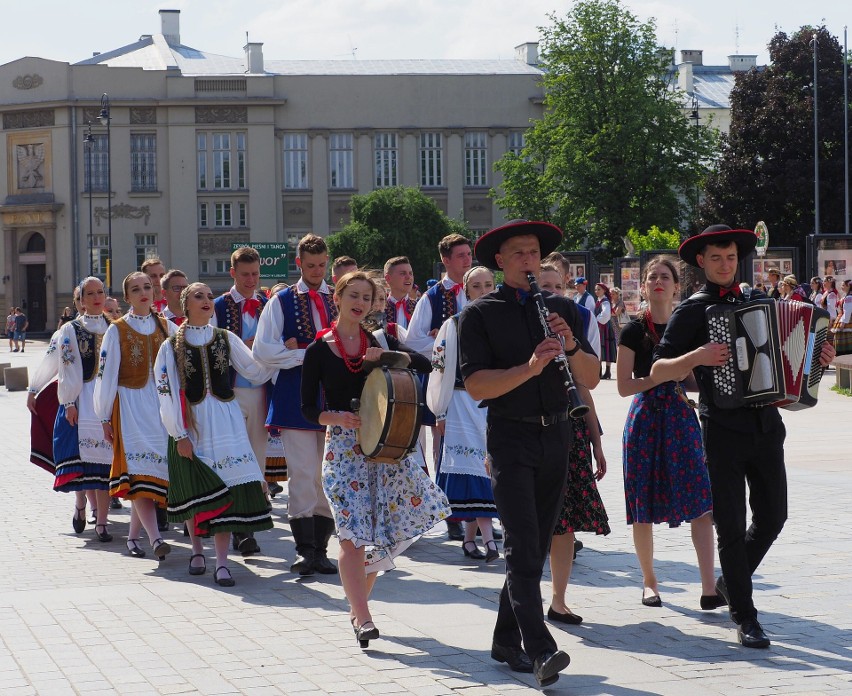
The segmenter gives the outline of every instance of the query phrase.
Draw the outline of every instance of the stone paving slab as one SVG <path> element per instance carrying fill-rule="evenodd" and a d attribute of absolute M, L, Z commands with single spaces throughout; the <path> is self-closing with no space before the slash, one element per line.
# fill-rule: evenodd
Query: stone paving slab
<path fill-rule="evenodd" d="M 110 514 L 114 543 L 98 543 L 91 528 L 79 536 L 72 532 L 73 497 L 52 493 L 50 476 L 28 463 L 28 417 L 25 393 L 0 390 L 0 433 L 6 445 L 4 488 L 9 506 L 4 517 L 4 551 L 0 565 L 0 695 L 65 694 L 302 694 L 396 694 L 484 696 L 539 693 L 531 675 L 518 675 L 489 659 L 490 638 L 504 566 L 472 563 L 438 528 L 416 543 L 395 570 L 379 579 L 371 607 L 384 637 L 363 651 L 354 642 L 338 577 L 297 578 L 286 571 L 295 553 L 282 495 L 274 501 L 275 528 L 258 536 L 265 555 L 232 561 L 237 587 L 226 590 L 213 585 L 212 574 L 194 578 L 185 573 L 191 551 L 177 526 L 167 535 L 175 550 L 164 563 L 124 555 L 129 508 Z M 791 517 L 755 579 L 756 602 L 774 645 L 767 651 L 747 651 L 735 643 L 733 625 L 724 612 L 699 612 L 700 586 L 688 528 L 657 528 L 655 556 L 664 606 L 658 610 L 641 606 L 641 577 L 624 517 L 620 441 L 628 400 L 617 397 L 614 381 L 602 383 L 595 393 L 610 471 L 600 486 L 613 531 L 608 537 L 580 536 L 586 545 L 576 561 L 569 593 L 569 604 L 586 619 L 581 627 L 552 628 L 557 641 L 572 657 L 572 664 L 546 693 L 585 696 L 709 696 L 733 694 L 852 694 L 852 464 L 845 420 L 852 411 L 852 401 L 828 390 L 835 377 L 830 371 L 824 379 L 817 408 L 785 415 Z M 44 346 L 28 341 L 28 353 L 0 356 L 33 372 Z M 541 590 L 550 597 L 548 576 Z"/>

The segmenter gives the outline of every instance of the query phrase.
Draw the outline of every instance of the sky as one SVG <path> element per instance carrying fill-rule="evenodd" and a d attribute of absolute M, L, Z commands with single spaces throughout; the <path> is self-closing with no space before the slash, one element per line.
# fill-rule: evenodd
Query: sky
<path fill-rule="evenodd" d="M 0 65 L 24 56 L 35 56 L 72 63 L 136 41 L 140 35 L 160 33 L 159 9 L 181 9 L 181 43 L 197 49 L 228 56 L 241 56 L 247 32 L 251 41 L 263 42 L 264 58 L 274 59 L 513 58 L 515 45 L 539 39 L 539 27 L 549 23 L 548 14 L 565 15 L 573 3 L 567 0 L 339 0 L 116 0 L 110 3 L 39 0 L 37 18 L 30 4 L 19 0 L 0 0 L 5 31 L 0 47 Z M 729 54 L 758 54 L 758 64 L 768 63 L 766 45 L 778 29 L 791 34 L 804 25 L 825 25 L 842 43 L 844 26 L 852 23 L 852 4 L 847 0 L 822 0 L 818 3 L 794 0 L 708 0 L 689 4 L 672 0 L 622 0 L 642 22 L 655 18 L 659 44 L 678 49 L 704 49 L 704 64 L 725 65 Z"/>

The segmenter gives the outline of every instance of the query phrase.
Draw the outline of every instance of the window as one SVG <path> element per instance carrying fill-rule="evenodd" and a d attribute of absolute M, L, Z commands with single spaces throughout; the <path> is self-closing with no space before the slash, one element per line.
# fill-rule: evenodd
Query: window
<path fill-rule="evenodd" d="M 351 133 L 337 133 L 329 136 L 330 189 L 354 189 L 353 162 L 353 137 Z"/>
<path fill-rule="evenodd" d="M 199 259 L 199 276 L 209 275 L 209 271 L 210 265 L 208 259 Z"/>
<path fill-rule="evenodd" d="M 512 131 L 509 133 L 507 147 L 508 151 L 517 156 L 520 157 L 525 144 L 525 135 L 523 131 Z"/>
<path fill-rule="evenodd" d="M 247 227 L 247 204 L 244 202 L 239 202 L 238 205 L 238 215 L 239 217 L 238 224 L 241 229 Z"/>
<path fill-rule="evenodd" d="M 217 203 L 214 204 L 214 227 L 232 227 L 232 203 Z"/>
<path fill-rule="evenodd" d="M 225 275 L 229 274 L 230 263 L 230 259 L 216 259 L 215 262 L 216 275 Z"/>
<path fill-rule="evenodd" d="M 227 190 L 247 188 L 246 168 L 247 164 L 246 133 L 213 132 L 209 133 L 197 133 L 197 152 L 198 186 L 199 190 Z"/>
<path fill-rule="evenodd" d="M 91 145 L 91 149 L 86 155 L 89 159 L 89 163 L 90 169 L 89 173 L 91 189 L 92 192 L 106 192 L 108 187 L 109 167 L 109 157 L 107 137 L 106 134 L 92 134 L 94 141 Z M 86 192 L 90 191 L 87 183 Z"/>
<path fill-rule="evenodd" d="M 131 134 L 131 191 L 157 191 L 156 168 L 156 134 L 152 133 L 144 134 Z"/>
<path fill-rule="evenodd" d="M 93 274 L 105 280 L 107 267 L 107 261 L 109 257 L 109 235 L 92 235 L 92 243 L 91 254 Z"/>
<path fill-rule="evenodd" d="M 204 202 L 198 204 L 198 228 L 209 228 L 208 209 L 208 203 Z"/>
<path fill-rule="evenodd" d="M 300 275 L 300 270 L 296 264 L 296 256 L 298 247 L 298 243 L 302 235 L 293 233 L 287 234 L 288 254 L 288 271 L 290 275 Z"/>
<path fill-rule="evenodd" d="M 135 234 L 136 260 L 136 267 L 139 268 L 146 259 L 159 257 L 157 246 L 157 234 Z"/>
<path fill-rule="evenodd" d="M 429 133 L 421 133 L 420 140 L 420 185 L 424 187 L 439 187 L 443 186 L 442 172 L 442 134 L 431 132 Z"/>
<path fill-rule="evenodd" d="M 465 185 L 482 187 L 487 185 L 487 155 L 488 137 L 486 132 L 470 132 L 465 134 Z"/>
<path fill-rule="evenodd" d="M 304 133 L 289 133 L 284 135 L 283 141 L 284 175 L 284 189 L 308 189 L 308 136 Z"/>
<path fill-rule="evenodd" d="M 396 186 L 398 182 L 397 170 L 398 160 L 397 133 L 376 133 L 375 138 L 375 184 L 376 188 Z"/>

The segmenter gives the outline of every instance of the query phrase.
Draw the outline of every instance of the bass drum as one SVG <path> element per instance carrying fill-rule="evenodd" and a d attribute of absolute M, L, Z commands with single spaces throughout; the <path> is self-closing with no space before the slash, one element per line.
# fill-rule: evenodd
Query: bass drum
<path fill-rule="evenodd" d="M 372 371 L 365 381 L 360 400 L 361 427 L 358 431 L 358 442 L 365 457 L 369 460 L 386 463 L 398 463 L 415 448 L 425 406 L 421 386 L 416 374 L 408 369 L 381 367 Z"/>

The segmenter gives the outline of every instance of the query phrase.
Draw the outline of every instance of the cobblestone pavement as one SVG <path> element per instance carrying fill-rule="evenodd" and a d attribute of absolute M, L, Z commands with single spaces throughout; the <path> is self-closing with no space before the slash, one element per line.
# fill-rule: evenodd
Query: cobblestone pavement
<path fill-rule="evenodd" d="M 447 541 L 442 527 L 416 543 L 393 572 L 379 578 L 371 606 L 383 637 L 361 651 L 353 638 L 338 577 L 297 578 L 287 571 L 295 550 L 285 518 L 286 498 L 274 500 L 275 529 L 258 536 L 264 555 L 232 561 L 237 587 L 223 590 L 213 584 L 211 571 L 199 578 L 187 575 L 190 548 L 176 526 L 166 537 L 176 547 L 165 562 L 130 558 L 124 554 L 129 508 L 111 514 L 113 543 L 99 543 L 90 527 L 79 537 L 72 532 L 73 497 L 52 493 L 50 476 L 28 463 L 28 419 L 24 393 L 0 390 L 0 432 L 6 444 L 3 483 L 7 501 L 0 572 L 0 694 L 12 695 L 107 694 L 397 694 L 482 696 L 539 692 L 531 675 L 516 675 L 489 658 L 490 637 L 504 568 L 502 561 L 488 567 L 465 559 L 458 543 Z M 628 401 L 617 396 L 614 382 L 603 382 L 595 394 L 604 429 L 609 472 L 601 486 L 614 531 L 607 537 L 581 536 L 587 547 L 577 556 L 568 603 L 586 619 L 582 627 L 552 628 L 560 646 L 572 656 L 572 664 L 546 693 L 611 696 L 852 693 L 852 466 L 847 425 L 852 401 L 828 390 L 834 379 L 832 371 L 825 378 L 817 408 L 787 415 L 790 513 L 788 524 L 755 577 L 756 601 L 774 645 L 767 651 L 741 649 L 725 611 L 699 612 L 700 586 L 687 526 L 656 529 L 656 564 L 664 608 L 641 607 L 641 577 L 624 516 L 619 440 Z M 26 354 L 1 355 L 0 360 L 35 368 L 44 346 L 30 343 Z M 542 587 L 545 598 L 551 593 L 547 577 Z"/>

